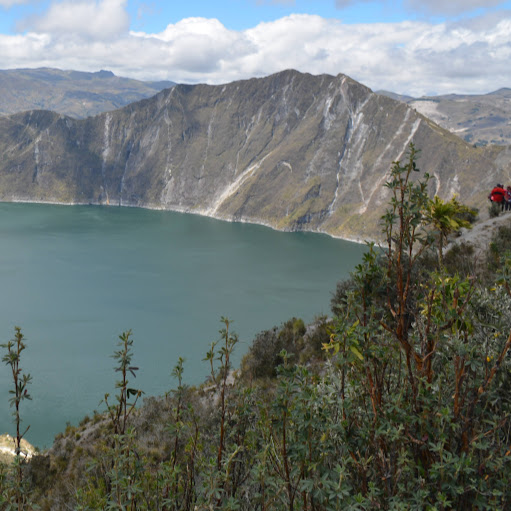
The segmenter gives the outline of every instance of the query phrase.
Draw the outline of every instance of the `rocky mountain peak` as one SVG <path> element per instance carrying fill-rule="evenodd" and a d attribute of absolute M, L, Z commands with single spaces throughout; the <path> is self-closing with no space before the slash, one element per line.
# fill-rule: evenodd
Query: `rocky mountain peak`
<path fill-rule="evenodd" d="M 118 110 L 80 121 L 44 112 L 26 113 L 0 119 L 0 146 L 6 156 L 0 164 L 0 191 L 2 200 L 33 200 L 128 205 L 178 210 L 233 220 L 263 223 L 279 229 L 302 229 L 320 231 L 348 238 L 361 239 L 378 237 L 378 223 L 387 199 L 384 185 L 393 161 L 403 158 L 411 141 L 423 151 L 418 167 L 431 174 L 431 192 L 449 199 L 455 192 L 468 204 L 478 206 L 485 204 L 488 187 L 510 170 L 510 156 L 501 148 L 475 148 L 440 127 L 404 103 L 373 93 L 370 89 L 346 76 L 313 75 L 287 70 L 271 76 L 219 85 L 180 85 Z"/>

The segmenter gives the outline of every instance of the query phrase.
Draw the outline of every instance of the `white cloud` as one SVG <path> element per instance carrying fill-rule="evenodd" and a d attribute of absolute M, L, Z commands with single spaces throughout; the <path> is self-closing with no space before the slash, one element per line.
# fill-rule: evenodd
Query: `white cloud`
<path fill-rule="evenodd" d="M 418 11 L 426 14 L 443 15 L 457 15 L 470 12 L 480 8 L 485 9 L 503 4 L 507 0 L 418 0 L 404 0 L 404 4 L 411 12 Z M 350 6 L 358 4 L 373 2 L 375 0 L 335 0 L 336 7 L 340 9 Z"/>
<path fill-rule="evenodd" d="M 48 33 L 58 36 L 67 34 L 75 37 L 79 36 L 98 40 L 109 39 L 127 32 L 129 28 L 129 17 L 125 9 L 126 0 L 107 0 L 93 1 L 81 0 L 77 1 L 67 0 L 52 4 L 46 13 L 41 16 L 34 16 L 24 22 L 24 28 L 39 33 Z"/>
<path fill-rule="evenodd" d="M 26 3 L 27 3 L 31 0 L 0 0 L 0 6 L 7 8 L 8 8 L 14 5 L 18 5 Z"/>
<path fill-rule="evenodd" d="M 168 65 L 183 71 L 188 80 L 196 81 L 198 77 L 221 73 L 225 62 L 234 62 L 256 51 L 248 39 L 241 33 L 226 29 L 217 19 L 193 18 L 187 18 L 175 24 L 168 25 L 163 32 L 156 34 L 150 34 L 132 32 L 132 37 L 143 39 L 143 46 L 151 56 L 156 49 L 158 55 L 155 59 L 163 58 Z"/>
<path fill-rule="evenodd" d="M 455 15 L 467 12 L 470 12 L 479 8 L 487 8 L 500 5 L 504 3 L 504 0 L 423 0 L 406 0 L 405 5 L 413 10 L 418 10 L 430 14 L 451 15 Z"/>
<path fill-rule="evenodd" d="M 85 33 L 62 29 L 62 18 L 46 16 L 45 20 L 59 19 L 60 23 L 41 23 L 34 26 L 34 30 L 24 35 L 0 37 L 0 68 L 31 67 L 44 66 L 94 71 L 101 69 L 110 69 L 119 75 L 143 79 L 168 79 L 180 82 L 221 83 L 263 75 L 291 68 L 314 74 L 346 74 L 376 90 L 385 89 L 417 96 L 429 93 L 469 93 L 488 92 L 511 84 L 511 16 L 500 18 L 488 18 L 478 24 L 473 20 L 451 24 L 436 24 L 412 21 L 399 23 L 359 24 L 344 24 L 339 21 L 312 15 L 292 15 L 242 31 L 229 30 L 216 19 L 189 18 L 170 25 L 161 33 L 123 32 L 124 23 L 112 25 L 105 12 L 118 12 L 124 2 L 104 1 L 94 5 L 95 11 L 79 11 L 90 21 L 106 27 L 98 32 L 89 28 Z M 83 8 L 83 2 L 72 5 Z M 106 32 L 110 39 L 103 38 Z"/>

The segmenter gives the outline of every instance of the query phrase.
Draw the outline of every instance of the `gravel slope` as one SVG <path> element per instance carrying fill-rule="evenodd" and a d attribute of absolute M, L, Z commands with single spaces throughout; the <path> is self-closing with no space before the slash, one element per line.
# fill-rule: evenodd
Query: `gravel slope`
<path fill-rule="evenodd" d="M 488 218 L 487 214 L 485 219 L 484 218 L 472 226 L 472 229 L 462 229 L 460 236 L 455 239 L 448 245 L 447 250 L 454 244 L 465 242 L 469 243 L 474 246 L 476 258 L 482 255 L 486 252 L 494 232 L 501 226 L 506 226 L 511 227 L 511 211 L 501 213 L 497 218 Z"/>

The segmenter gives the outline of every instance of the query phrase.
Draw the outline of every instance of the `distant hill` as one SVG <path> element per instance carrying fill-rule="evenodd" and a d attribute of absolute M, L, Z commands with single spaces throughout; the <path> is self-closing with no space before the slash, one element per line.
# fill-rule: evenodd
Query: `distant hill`
<path fill-rule="evenodd" d="M 414 100 L 414 98 L 410 96 L 398 94 L 393 92 L 382 90 L 376 91 L 377 94 L 383 95 L 390 98 L 395 100 L 404 102 L 406 103 L 412 100 Z"/>
<path fill-rule="evenodd" d="M 471 144 L 482 146 L 489 144 L 506 145 L 511 144 L 511 88 L 503 88 L 493 92 L 482 95 L 461 95 L 453 94 L 438 96 L 426 96 L 419 98 L 414 98 L 385 91 L 378 91 L 378 93 L 406 103 L 413 108 Z"/>
<path fill-rule="evenodd" d="M 498 179 L 506 181 L 511 169 L 511 148 L 492 146 L 476 148 L 445 130 L 404 103 L 373 93 L 370 89 L 342 74 L 314 76 L 290 70 L 263 78 L 240 81 L 218 86 L 200 85 L 177 85 L 154 96 L 111 112 L 80 120 L 45 111 L 34 111 L 0 117 L 0 201 L 49 201 L 67 203 L 88 203 L 150 207 L 195 213 L 223 219 L 260 223 L 284 230 L 313 230 L 353 239 L 376 238 L 380 232 L 379 221 L 388 200 L 388 191 L 383 185 L 388 177 L 392 162 L 404 158 L 411 141 L 422 150 L 418 168 L 431 174 L 431 191 L 446 199 L 457 193 L 462 201 L 474 206 L 486 207 L 488 191 Z"/>
<path fill-rule="evenodd" d="M 175 82 L 167 81 L 146 82 L 115 76 L 112 72 L 103 70 L 94 73 L 46 68 L 22 69 L 0 70 L 0 114 L 8 114 L 37 109 L 50 110 L 76 118 L 83 118 L 119 108 L 131 103 L 151 96 L 164 89 L 174 86 Z"/>

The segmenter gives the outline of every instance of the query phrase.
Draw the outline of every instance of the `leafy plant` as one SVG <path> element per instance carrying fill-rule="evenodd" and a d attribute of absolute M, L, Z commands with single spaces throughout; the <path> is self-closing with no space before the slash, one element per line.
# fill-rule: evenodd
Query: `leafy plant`
<path fill-rule="evenodd" d="M 26 509 L 30 502 L 27 485 L 23 482 L 23 466 L 26 460 L 26 455 L 22 450 L 21 441 L 31 426 L 27 426 L 22 433 L 21 426 L 22 422 L 20 410 L 21 402 L 26 399 L 30 400 L 31 396 L 28 392 L 28 387 L 32 379 L 30 374 L 23 373 L 20 366 L 22 353 L 26 348 L 23 335 L 20 327 L 15 327 L 15 333 L 14 338 L 6 343 L 0 345 L 7 353 L 2 357 L 2 361 L 11 368 L 13 388 L 8 392 L 12 396 L 9 400 L 10 407 L 14 409 L 12 413 L 16 429 L 16 435 L 13 439 L 15 456 L 12 468 L 15 477 L 4 476 L 2 487 L 2 501 L 7 505 L 6 509 Z"/>
<path fill-rule="evenodd" d="M 117 404 L 111 405 L 108 403 L 109 394 L 105 394 L 104 398 L 111 421 L 114 429 L 114 433 L 120 435 L 124 435 L 126 431 L 127 423 L 129 417 L 135 408 L 138 400 L 142 394 L 141 390 L 135 389 L 129 387 L 128 372 L 135 378 L 139 367 L 131 366 L 133 338 L 131 339 L 132 332 L 129 330 L 120 334 L 118 345 L 119 349 L 115 351 L 113 357 L 118 363 L 115 371 L 121 373 L 121 379 L 117 381 L 115 385 L 119 392 L 116 398 Z M 129 402 L 131 397 L 134 397 L 134 401 Z"/>
<path fill-rule="evenodd" d="M 344 306 L 339 309 L 335 331 L 327 348 L 335 354 L 333 360 L 340 371 L 344 445 L 352 461 L 345 457 L 341 465 L 349 473 L 352 489 L 361 493 L 361 501 L 374 508 L 439 509 L 502 509 L 510 504 L 511 495 L 504 485 L 504 474 L 510 471 L 508 452 L 509 434 L 503 430 L 511 411 L 509 400 L 500 401 L 499 386 L 508 386 L 507 358 L 511 337 L 500 331 L 488 346 L 487 318 L 481 317 L 482 308 L 475 308 L 480 292 L 475 288 L 473 280 L 434 272 L 421 282 L 413 278 L 422 253 L 428 249 L 433 241 L 427 230 L 421 233 L 420 227 L 431 221 L 426 192 L 427 175 L 423 180 L 409 180 L 416 168 L 416 153 L 412 145 L 407 165 L 395 163 L 388 186 L 392 192 L 391 206 L 382 220 L 387 240 L 385 255 L 387 262 L 385 273 L 371 249 L 353 275 L 354 288 L 346 292 Z M 499 385 L 493 385 L 498 374 Z"/>
<path fill-rule="evenodd" d="M 89 468 L 90 477 L 88 483 L 88 489 L 79 491 L 77 497 L 79 509 L 88 509 L 91 504 L 110 510 L 135 510 L 140 509 L 140 503 L 143 499 L 143 476 L 145 469 L 144 465 L 137 452 L 135 432 L 128 427 L 128 420 L 134 411 L 138 400 L 143 392 L 129 386 L 128 373 L 135 377 L 139 368 L 131 365 L 133 356 L 132 351 L 133 342 L 130 329 L 119 336 L 118 348 L 114 353 L 113 358 L 118 362 L 114 370 L 122 375 L 115 385 L 118 390 L 115 404 L 109 404 L 109 394 L 105 394 L 104 400 L 106 404 L 112 432 L 98 451 Z"/>
<path fill-rule="evenodd" d="M 451 233 L 459 231 L 462 228 L 471 228 L 471 223 L 468 218 L 475 216 L 476 211 L 460 203 L 454 195 L 449 201 L 444 201 L 437 196 L 428 202 L 425 213 L 425 222 L 433 228 L 436 232 L 438 240 L 438 256 L 440 268 L 443 266 L 443 249 L 446 243 L 447 238 Z"/>

